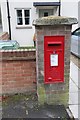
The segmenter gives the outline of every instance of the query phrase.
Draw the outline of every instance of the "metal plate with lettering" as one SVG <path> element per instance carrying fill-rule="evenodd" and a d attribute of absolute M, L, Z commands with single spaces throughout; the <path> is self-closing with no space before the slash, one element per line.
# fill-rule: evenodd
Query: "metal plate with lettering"
<path fill-rule="evenodd" d="M 51 66 L 58 66 L 58 54 L 51 54 L 50 58 L 51 64 Z"/>

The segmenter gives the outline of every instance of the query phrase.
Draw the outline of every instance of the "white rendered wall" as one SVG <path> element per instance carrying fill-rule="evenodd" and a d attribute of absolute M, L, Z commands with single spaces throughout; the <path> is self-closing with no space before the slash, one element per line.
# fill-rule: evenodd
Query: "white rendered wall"
<path fill-rule="evenodd" d="M 61 3 L 61 15 L 64 16 L 74 17 L 78 19 L 78 2 L 80 0 L 62 0 Z M 78 26 L 78 24 L 72 26 L 72 31 L 75 30 Z M 78 20 L 78 21 L 79 21 L 80 20 Z"/>
<path fill-rule="evenodd" d="M 32 12 L 36 10 L 35 9 L 33 11 L 32 4 L 33 3 L 23 2 L 15 2 L 17 3 L 13 2 L 15 3 L 11 2 L 10 6 L 11 14 L 10 13 L 11 19 L 11 27 L 12 31 L 11 29 L 12 33 L 12 39 L 13 39 L 17 40 L 20 44 L 22 46 L 33 46 L 33 37 L 34 31 L 32 24 L 33 19 L 35 19 L 34 14 L 34 12 Z M 25 26 L 21 28 L 16 29 L 18 28 L 16 28 L 17 26 L 16 22 L 17 23 L 16 19 L 17 21 L 16 14 L 16 9 L 14 8 L 30 8 L 31 10 L 31 23 L 30 27 L 32 27 L 32 28 L 25 27 Z"/>
<path fill-rule="evenodd" d="M 32 24 L 33 20 L 37 18 L 38 18 L 38 11 L 35 10 L 37 9 L 33 6 L 33 2 L 53 2 L 57 1 L 57 2 L 60 0 L 39 0 L 41 1 L 37 0 L 33 1 L 35 0 L 8 0 L 9 2 L 10 15 L 11 19 L 10 17 L 11 25 L 11 37 L 13 40 L 17 40 L 20 44 L 22 46 L 32 46 L 34 45 L 33 40 L 33 35 L 35 31 L 35 29 L 33 25 Z M 25 28 L 25 27 L 20 29 L 16 29 L 16 9 L 14 8 L 30 8 L 31 10 L 31 27 L 33 28 Z M 5 31 L 9 32 L 8 27 L 8 22 L 7 13 L 7 9 L 6 0 L 2 0 L 1 6 L 2 12 L 2 17 L 3 31 Z"/>
<path fill-rule="evenodd" d="M 80 0 L 78 3 L 78 23 L 79 21 L 78 25 L 80 28 Z"/>
<path fill-rule="evenodd" d="M 34 6 L 33 7 L 33 2 L 57 2 L 60 0 L 8 0 L 9 2 L 10 13 L 11 19 L 10 18 L 11 24 L 11 36 L 13 40 L 17 40 L 20 44 L 22 46 L 33 46 L 33 35 L 35 31 L 35 29 L 33 25 L 32 24 L 33 20 L 37 18 L 38 18 L 38 12 Z M 21 29 L 16 29 L 16 9 L 14 8 L 30 8 L 31 10 L 31 27 L 33 28 L 25 28 L 25 27 Z M 61 15 L 63 16 L 67 16 L 74 17 L 78 18 L 78 0 L 61 0 Z M 2 0 L 1 5 L 2 15 L 2 19 L 3 31 L 8 31 L 8 22 L 7 13 L 7 9 L 6 0 Z M 78 25 L 73 25 L 73 30 L 77 28 Z"/>
<path fill-rule="evenodd" d="M 34 20 L 35 18 L 35 8 L 33 8 L 32 3 L 33 2 L 9 2 L 10 14 L 11 19 L 10 17 L 11 25 L 11 36 L 12 40 L 17 40 L 20 44 L 22 46 L 33 46 L 33 39 L 34 29 L 32 25 L 33 18 Z M 16 20 L 17 20 L 16 15 L 16 8 L 30 8 L 31 10 L 31 23 L 30 28 L 25 27 L 25 26 L 21 28 L 17 28 L 19 29 L 15 28 L 17 27 Z M 2 2 L 2 17 L 3 27 L 3 31 L 8 31 L 7 13 L 6 2 Z"/>
<path fill-rule="evenodd" d="M 7 9 L 6 2 L 2 3 L 4 2 L 1 2 L 1 9 L 2 21 L 3 32 L 8 32 L 8 24 L 7 13 Z"/>

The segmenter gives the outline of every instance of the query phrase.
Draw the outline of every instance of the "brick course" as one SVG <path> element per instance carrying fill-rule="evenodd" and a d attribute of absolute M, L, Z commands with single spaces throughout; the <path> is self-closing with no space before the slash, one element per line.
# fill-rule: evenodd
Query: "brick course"
<path fill-rule="evenodd" d="M 30 92 L 36 92 L 36 83 L 35 85 L 36 77 L 36 65 L 35 50 L 31 51 L 23 50 L 19 51 L 15 50 L 11 51 L 10 50 L 6 51 L 8 50 L 2 51 L 4 50 L 0 51 L 0 63 L 2 66 L 1 72 L 2 71 L 0 75 L 2 76 L 2 94 L 13 94 L 17 93 Z M 1 78 L 0 81 L 1 83 Z"/>

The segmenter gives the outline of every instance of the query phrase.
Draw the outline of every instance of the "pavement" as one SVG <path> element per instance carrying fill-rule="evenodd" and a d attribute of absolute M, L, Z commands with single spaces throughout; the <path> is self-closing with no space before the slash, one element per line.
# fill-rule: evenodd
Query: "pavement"
<path fill-rule="evenodd" d="M 69 107 L 74 117 L 74 118 L 78 118 L 80 120 L 80 66 L 79 62 L 80 64 L 80 59 L 79 59 L 74 56 L 71 57 L 70 70 L 70 77 L 69 92 Z"/>
<path fill-rule="evenodd" d="M 62 105 L 49 105 L 45 104 L 44 106 L 39 105 L 37 100 L 37 96 L 35 95 L 28 95 L 30 96 L 24 95 L 20 95 L 20 98 L 19 95 L 15 95 L 15 97 L 13 97 L 13 96 L 6 99 L 6 102 L 4 99 L 2 107 L 3 108 L 2 111 L 2 117 L 3 119 L 1 120 L 5 120 L 5 118 L 11 118 L 9 119 L 16 118 L 42 118 L 40 119 L 45 118 L 49 120 L 50 119 L 59 120 L 57 119 L 62 120 L 68 120 L 70 119 L 68 114 L 64 106 Z"/>

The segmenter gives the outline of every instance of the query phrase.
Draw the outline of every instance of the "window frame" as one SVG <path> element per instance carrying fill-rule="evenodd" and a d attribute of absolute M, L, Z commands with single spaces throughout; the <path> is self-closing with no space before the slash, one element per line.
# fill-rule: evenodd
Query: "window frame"
<path fill-rule="evenodd" d="M 21 28 L 22 27 L 31 27 L 32 26 L 31 23 L 31 8 L 16 8 L 16 27 L 20 28 L 19 27 Z M 17 10 L 22 10 L 22 23 L 23 21 L 22 25 L 18 25 L 17 21 L 18 17 L 17 14 Z M 25 24 L 25 18 L 26 18 L 24 14 L 25 12 L 23 11 L 28 10 L 29 10 L 29 24 Z"/>
<path fill-rule="evenodd" d="M 73 35 L 80 37 L 80 33 L 79 35 L 80 31 L 80 27 L 78 28 L 72 32 L 72 36 Z"/>

